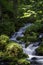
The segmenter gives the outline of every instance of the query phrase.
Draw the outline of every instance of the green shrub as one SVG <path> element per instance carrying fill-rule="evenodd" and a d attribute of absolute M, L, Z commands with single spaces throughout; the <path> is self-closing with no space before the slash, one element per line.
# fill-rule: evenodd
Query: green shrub
<path fill-rule="evenodd" d="M 29 35 L 29 31 L 27 35 L 27 32 L 24 36 L 23 41 L 28 42 L 26 43 L 31 42 L 36 42 L 38 39 L 38 34 L 34 32 L 30 32 L 30 33 Z"/>
<path fill-rule="evenodd" d="M 7 45 L 9 41 L 9 37 L 5 35 L 1 35 L 0 38 L 0 50 L 4 50 L 5 46 Z"/>
<path fill-rule="evenodd" d="M 27 28 L 25 34 L 27 32 L 28 33 L 33 31 L 34 32 L 43 32 L 42 27 L 43 29 L 43 24 L 41 22 L 37 22 L 31 25 L 31 26 Z"/>
<path fill-rule="evenodd" d="M 18 65 L 30 65 L 30 62 L 25 59 L 22 59 L 18 60 Z"/>
<path fill-rule="evenodd" d="M 14 42 L 10 42 L 10 43 L 6 45 L 5 49 L 6 49 L 4 52 L 0 52 L 0 56 L 1 56 L 3 61 L 8 61 L 8 64 L 11 65 L 21 65 L 19 64 L 23 65 L 21 64 L 25 65 L 29 65 L 28 64 L 30 65 L 30 62 L 25 59 L 26 58 L 29 56 L 24 53 L 23 52 L 22 47 L 18 44 Z M 23 59 L 23 60 L 22 61 L 22 59 Z M 20 62 L 20 60 L 21 60 L 21 61 Z"/>
<path fill-rule="evenodd" d="M 13 56 L 18 58 L 27 57 L 23 52 L 22 48 L 19 44 L 15 43 L 10 43 L 6 46 L 6 50 L 9 55 Z"/>

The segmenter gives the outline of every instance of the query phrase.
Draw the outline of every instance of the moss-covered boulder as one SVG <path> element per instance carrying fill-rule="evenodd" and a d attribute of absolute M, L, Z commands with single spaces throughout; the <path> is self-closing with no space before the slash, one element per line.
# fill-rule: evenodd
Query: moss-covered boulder
<path fill-rule="evenodd" d="M 24 53 L 23 54 L 23 50 L 20 44 L 17 43 L 12 41 L 9 41 L 9 37 L 5 35 L 1 35 L 0 38 L 0 45 L 1 43 L 0 48 L 0 58 L 1 64 L 3 61 L 3 64 L 12 65 L 20 65 L 20 64 L 23 65 L 21 64 L 26 65 L 31 64 L 26 60 L 25 59 L 29 56 Z M 24 61 L 19 61 L 22 59 L 24 59 Z M 2 49 L 3 49 L 3 50 L 2 51 Z M 21 63 L 19 63 L 19 62 L 20 62 Z"/>
<path fill-rule="evenodd" d="M 9 43 L 9 37 L 5 35 L 1 35 L 0 38 L 0 50 L 4 50 L 5 46 Z"/>
<path fill-rule="evenodd" d="M 6 47 L 6 51 L 11 55 L 15 57 L 22 57 L 23 53 L 22 47 L 18 44 L 16 43 L 11 42 L 13 43 L 9 43 Z"/>
<path fill-rule="evenodd" d="M 30 62 L 25 59 L 19 59 L 18 61 L 18 65 L 30 65 Z"/>
<path fill-rule="evenodd" d="M 23 49 L 22 49 L 21 45 L 18 44 L 14 42 L 10 42 L 5 48 L 6 50 L 5 54 L 9 54 L 7 55 L 19 58 L 23 58 L 21 57 L 25 58 L 29 56 L 23 53 Z"/>

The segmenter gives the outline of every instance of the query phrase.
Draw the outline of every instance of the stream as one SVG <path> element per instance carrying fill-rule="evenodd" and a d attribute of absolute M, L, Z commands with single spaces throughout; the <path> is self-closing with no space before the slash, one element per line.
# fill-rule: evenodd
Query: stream
<path fill-rule="evenodd" d="M 23 52 L 27 54 L 28 56 L 29 54 L 29 58 L 26 59 L 31 62 L 31 65 L 43 65 L 43 56 L 38 56 L 34 54 L 36 53 L 35 50 L 39 47 L 38 43 L 39 45 L 39 42 L 35 42 L 35 45 L 34 43 L 30 44 L 26 49 L 25 47 L 25 43 L 18 40 L 17 41 L 17 37 L 23 37 L 25 35 L 23 33 L 25 32 L 26 28 L 32 25 L 30 22 L 29 24 L 25 24 L 24 27 L 21 27 L 18 32 L 15 32 L 14 35 L 13 34 L 10 40 L 12 40 L 16 42 L 21 43 L 22 49 L 23 47 Z M 42 37 L 42 33 L 41 35 L 38 37 Z"/>

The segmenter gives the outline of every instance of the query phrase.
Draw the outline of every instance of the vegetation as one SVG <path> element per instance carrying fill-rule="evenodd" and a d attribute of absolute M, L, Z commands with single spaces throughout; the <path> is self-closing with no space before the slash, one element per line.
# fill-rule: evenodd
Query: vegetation
<path fill-rule="evenodd" d="M 22 65 L 23 64 L 24 65 L 25 64 L 25 65 L 28 65 L 29 64 L 30 65 L 30 62 L 27 61 L 26 59 L 29 56 L 23 53 L 22 47 L 20 45 L 14 42 L 11 42 L 9 41 L 9 37 L 4 35 L 2 35 L 0 36 L 0 57 L 2 61 L 4 63 L 4 62 L 8 62 L 9 65 L 12 65 L 13 64 L 14 65 L 15 64 L 16 65 L 17 64 L 17 65 L 20 65 L 20 64 Z M 19 61 L 20 59 L 21 61 Z M 19 64 L 19 62 L 21 63 Z M 21 59 L 22 59 L 22 60 Z M 24 60 L 24 61 L 23 61 Z"/>
<path fill-rule="evenodd" d="M 0 50 L 2 50 L 2 52 L 9 41 L 9 37 L 5 35 L 1 35 L 0 38 Z"/>
<path fill-rule="evenodd" d="M 39 36 L 42 32 L 43 34 L 43 29 L 42 31 L 43 27 L 43 24 L 40 22 L 36 22 L 34 23 L 26 29 L 25 34 L 24 32 L 24 37 L 20 38 L 17 38 L 20 40 L 26 42 L 27 45 L 31 43 L 29 42 L 36 42 L 42 39 L 39 38 Z"/>
<path fill-rule="evenodd" d="M 27 0 L 29 1 L 24 0 L 20 1 L 21 0 L 14 0 L 16 1 L 12 0 L 3 0 L 5 1 L 1 0 L 0 1 L 0 14 L 1 12 L 0 17 L 0 34 L 4 34 L 2 33 L 9 35 L 9 36 L 13 34 L 11 33 L 13 33 L 19 29 L 20 27 L 24 25 L 24 23 L 31 22 L 35 22 L 39 21 L 43 23 L 42 20 L 43 22 L 43 11 L 42 13 L 43 9 L 43 0 L 37 0 L 39 1 L 35 0 Z M 34 5 L 34 3 L 35 3 L 35 4 Z M 19 24 L 18 25 L 18 23 L 19 23 Z"/>
<path fill-rule="evenodd" d="M 40 46 L 36 49 L 37 55 L 43 56 L 43 41 Z"/>
<path fill-rule="evenodd" d="M 29 23 L 33 24 L 32 25 L 26 29 L 27 30 L 23 33 L 24 35 L 24 37 L 20 38 L 22 37 L 18 37 L 17 39 L 23 41 L 24 41 L 26 46 L 24 47 L 26 47 L 32 42 L 36 42 L 40 40 L 42 42 L 42 38 L 39 38 L 39 36 L 42 32 L 43 34 L 43 0 L 0 0 L 0 53 L 1 61 L 5 62 L 8 61 L 10 61 L 6 64 L 11 65 L 30 65 L 30 61 L 29 63 L 26 59 L 28 57 L 25 53 L 24 55 L 22 48 L 18 43 L 10 41 L 9 39 L 12 35 L 13 34 L 19 30 L 20 28 L 21 27 L 25 25 L 23 24 Z M 36 50 L 39 55 L 43 55 L 43 43 L 39 46 L 40 47 Z"/>
<path fill-rule="evenodd" d="M 43 29 L 42 31 L 43 27 L 43 24 L 40 22 L 38 22 L 31 25 L 31 26 L 27 28 L 24 34 L 24 38 L 23 36 L 22 40 L 27 43 L 25 44 L 26 48 L 31 42 L 35 42 L 39 41 L 40 43 L 40 45 L 36 50 L 36 54 L 38 55 L 42 55 L 43 57 L 43 40 L 42 42 L 43 39 L 43 34 L 42 37 L 41 38 L 39 37 L 41 33 L 43 33 Z M 41 41 L 41 42 L 40 42 L 40 41 Z"/>

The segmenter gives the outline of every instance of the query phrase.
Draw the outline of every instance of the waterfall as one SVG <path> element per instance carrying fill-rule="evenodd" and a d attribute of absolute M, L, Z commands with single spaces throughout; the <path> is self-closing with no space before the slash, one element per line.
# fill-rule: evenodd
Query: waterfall
<path fill-rule="evenodd" d="M 28 56 L 29 54 L 29 58 L 26 59 L 29 60 L 33 62 L 35 59 L 35 62 L 41 63 L 41 65 L 43 65 L 43 56 L 39 56 L 35 55 L 35 51 L 39 46 L 38 47 L 39 42 L 35 42 L 35 45 L 34 43 L 30 44 L 26 49 L 25 47 L 25 43 L 18 40 L 17 41 L 17 37 L 23 37 L 25 35 L 23 33 L 25 32 L 26 28 L 32 25 L 34 25 L 30 23 L 25 25 L 23 26 L 25 27 L 21 27 L 18 32 L 15 32 L 13 36 L 12 34 L 12 37 L 9 39 L 12 40 L 19 43 L 19 42 L 23 43 L 21 45 L 23 49 L 23 52 L 27 54 Z M 42 37 L 42 33 L 39 37 L 40 39 Z M 34 65 L 34 64 L 33 63 L 33 65 Z M 37 65 L 37 64 L 36 63 L 36 65 Z"/>

